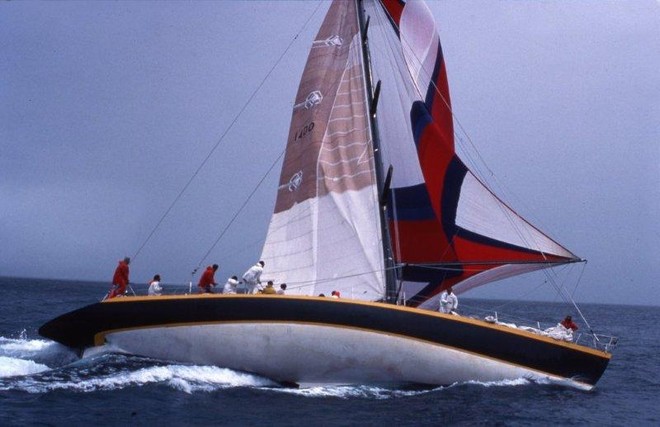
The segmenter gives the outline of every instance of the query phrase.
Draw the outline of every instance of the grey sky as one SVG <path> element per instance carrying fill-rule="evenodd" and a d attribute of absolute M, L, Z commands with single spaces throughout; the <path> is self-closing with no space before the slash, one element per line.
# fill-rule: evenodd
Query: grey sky
<path fill-rule="evenodd" d="M 137 252 L 155 225 L 315 9 L 317 2 L 1 2 L 0 7 L 0 275 L 109 281 L 118 259 Z M 590 260 L 574 296 L 583 301 L 660 305 L 660 224 L 660 4 L 656 1 L 461 1 L 429 2 L 439 24 L 455 114 L 486 165 L 478 168 L 514 208 L 578 255 Z M 291 48 L 132 265 L 132 282 L 142 283 L 158 272 L 166 283 L 185 283 L 225 226 L 284 148 L 294 97 L 310 44 L 328 6 L 323 3 Z M 259 255 L 273 204 L 279 164 L 204 263 L 220 263 L 219 280 L 244 271 Z M 505 298 L 522 292 L 518 286 L 495 283 L 474 294 Z M 464 135 L 460 147 L 470 145 Z M 552 292 L 540 296 L 552 299 Z"/>

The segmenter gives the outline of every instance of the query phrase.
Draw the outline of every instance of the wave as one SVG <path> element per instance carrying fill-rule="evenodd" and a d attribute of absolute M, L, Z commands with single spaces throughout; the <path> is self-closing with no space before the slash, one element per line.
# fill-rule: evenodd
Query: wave
<path fill-rule="evenodd" d="M 120 371 L 110 365 L 103 369 L 97 367 L 90 369 L 75 363 L 76 366 L 44 372 L 34 375 L 17 378 L 12 381 L 0 381 L 0 390 L 19 390 L 31 393 L 45 393 L 58 390 L 64 390 L 76 392 L 87 392 L 119 390 L 130 387 L 141 387 L 154 384 L 159 385 L 165 385 L 177 390 L 190 394 L 197 392 L 210 392 L 227 388 L 240 387 L 266 387 L 276 385 L 269 380 L 223 368 L 204 366 L 193 366 L 175 365 L 153 366 L 131 370 L 130 367 Z M 106 370 L 101 375 L 98 370 Z"/>
<path fill-rule="evenodd" d="M 331 397 L 343 399 L 360 398 L 369 399 L 384 400 L 394 398 L 407 397 L 430 393 L 444 389 L 447 387 L 420 388 L 416 388 L 412 390 L 366 385 L 333 385 L 331 386 L 319 386 L 303 387 L 296 389 L 286 388 L 274 389 L 275 392 L 314 398 L 324 398 Z"/>
<path fill-rule="evenodd" d="M 69 349 L 52 341 L 26 339 L 22 333 L 20 339 L 0 337 L 0 391 L 17 390 L 33 393 L 45 393 L 57 390 L 88 392 L 107 390 L 115 390 L 131 387 L 139 387 L 151 384 L 163 384 L 186 393 L 205 392 L 234 387 L 277 387 L 276 383 L 264 378 L 219 367 L 172 364 L 151 359 L 115 353 L 115 349 L 108 348 L 81 359 Z"/>
<path fill-rule="evenodd" d="M 51 367 L 64 365 L 76 359 L 76 355 L 68 348 L 52 341 L 46 340 L 32 340 L 25 337 L 25 331 L 22 331 L 19 338 L 12 338 L 0 337 L 0 378 L 27 375 L 38 373 L 51 369 Z"/>
<path fill-rule="evenodd" d="M 525 386 L 536 383 L 543 383 L 546 381 L 539 379 L 530 379 L 521 377 L 516 379 L 497 380 L 484 382 L 485 381 L 469 381 L 463 384 L 476 385 L 487 387 L 506 387 L 521 386 Z"/>
<path fill-rule="evenodd" d="M 519 379 L 491 381 L 486 382 L 480 381 L 469 381 L 443 386 L 413 386 L 406 388 L 396 388 L 364 385 L 356 386 L 317 386 L 305 387 L 298 389 L 282 389 L 277 391 L 308 397 L 318 397 L 323 398 L 327 397 L 346 398 L 386 399 L 415 396 L 424 394 L 441 392 L 456 388 L 469 386 L 490 387 L 504 387 L 525 386 L 544 383 L 540 381 L 525 378 L 517 378 Z"/>
<path fill-rule="evenodd" d="M 33 361 L 0 356 L 0 378 L 4 378 L 16 376 L 20 376 L 33 374 L 45 371 L 51 368 L 47 366 Z"/>
<path fill-rule="evenodd" d="M 26 377 L 48 372 L 55 368 L 69 364 L 78 359 L 77 355 L 70 349 L 58 343 L 49 340 L 35 339 L 28 339 L 26 331 L 24 330 L 18 334 L 18 338 L 4 337 L 0 336 L 0 389 L 4 390 L 14 388 L 9 385 L 17 381 L 21 381 Z"/>

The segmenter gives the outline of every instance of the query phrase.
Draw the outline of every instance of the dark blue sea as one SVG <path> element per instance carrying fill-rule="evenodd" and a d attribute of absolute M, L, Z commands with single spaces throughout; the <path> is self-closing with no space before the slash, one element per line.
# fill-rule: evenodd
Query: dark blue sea
<path fill-rule="evenodd" d="M 261 425 L 540 425 L 660 425 L 660 307 L 582 305 L 581 309 L 596 332 L 609 333 L 620 337 L 612 362 L 595 389 L 587 392 L 551 384 L 537 384 L 524 379 L 494 383 L 464 383 L 430 389 L 390 389 L 368 386 L 295 389 L 278 387 L 267 379 L 218 367 L 187 365 L 126 355 L 108 354 L 81 360 L 67 348 L 39 336 L 37 330 L 42 323 L 67 311 L 98 301 L 107 289 L 106 284 L 0 278 L 0 426 L 59 425 Z M 550 323 L 562 318 L 568 308 L 554 303 L 493 301 L 461 299 L 461 312 L 472 311 L 476 313 L 487 307 L 520 319 L 532 319 Z"/>

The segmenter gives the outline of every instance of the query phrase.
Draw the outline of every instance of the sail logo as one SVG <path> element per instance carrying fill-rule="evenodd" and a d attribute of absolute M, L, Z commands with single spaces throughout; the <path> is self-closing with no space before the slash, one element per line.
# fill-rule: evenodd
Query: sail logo
<path fill-rule="evenodd" d="M 294 105 L 294 110 L 304 107 L 306 109 L 310 109 L 315 106 L 321 103 L 323 96 L 321 92 L 317 90 L 310 93 L 306 98 L 304 102 Z"/>
<path fill-rule="evenodd" d="M 290 179 L 288 185 L 288 189 L 291 193 L 292 192 L 298 189 L 302 183 L 303 174 L 302 170 L 293 175 Z"/>
<path fill-rule="evenodd" d="M 315 40 L 312 45 L 312 47 L 334 46 L 340 46 L 344 43 L 340 36 L 336 35 L 335 35 L 323 40 Z"/>

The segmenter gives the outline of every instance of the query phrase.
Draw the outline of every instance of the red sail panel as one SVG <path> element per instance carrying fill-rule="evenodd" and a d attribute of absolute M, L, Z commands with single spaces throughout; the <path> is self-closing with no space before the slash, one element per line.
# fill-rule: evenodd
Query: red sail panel
<path fill-rule="evenodd" d="M 396 29 L 398 30 L 400 23 L 401 16 L 403 9 L 405 5 L 405 1 L 397 0 L 381 0 L 382 6 L 386 10 L 390 17 L 393 21 Z"/>

